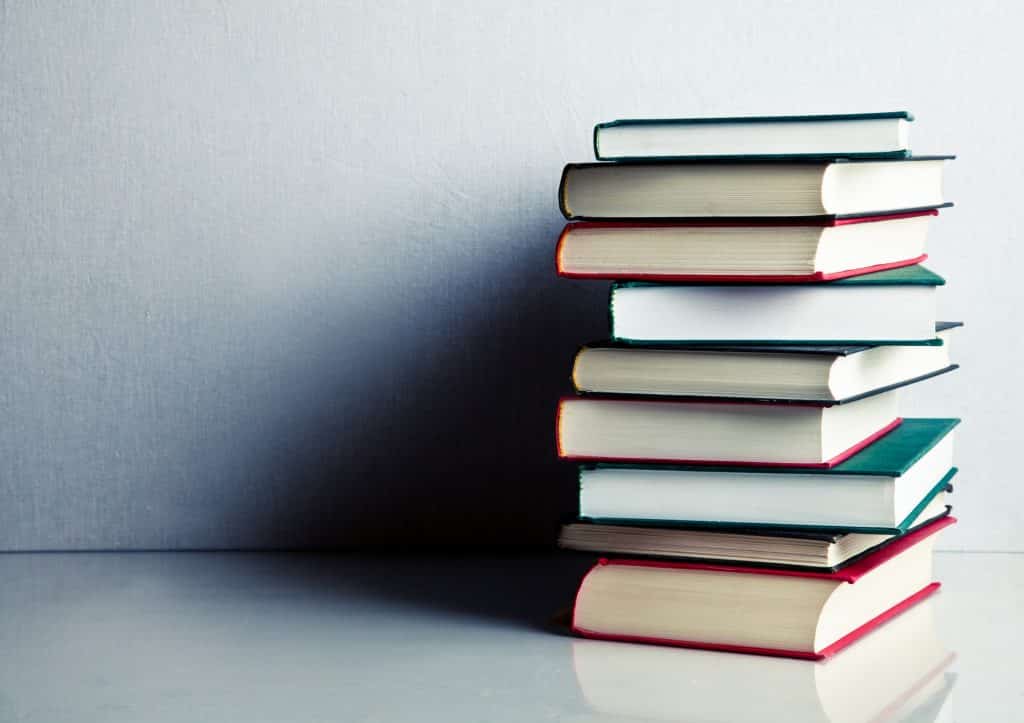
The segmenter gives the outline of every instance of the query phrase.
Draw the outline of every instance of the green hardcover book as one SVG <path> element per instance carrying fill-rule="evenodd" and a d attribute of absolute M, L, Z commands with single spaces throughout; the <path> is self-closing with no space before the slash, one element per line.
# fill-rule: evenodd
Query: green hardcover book
<path fill-rule="evenodd" d="M 603 523 L 646 527 L 791 528 L 887 534 L 900 534 L 921 520 L 934 517 L 945 509 L 945 495 L 957 470 L 953 465 L 953 430 L 960 420 L 949 418 L 912 418 L 850 458 L 829 469 L 768 466 L 683 465 L 600 463 L 579 466 L 580 519 Z"/>
<path fill-rule="evenodd" d="M 612 340 L 629 343 L 686 343 L 782 345 L 800 344 L 899 344 L 936 343 L 935 290 L 946 281 L 920 264 L 831 281 L 811 284 L 750 283 L 732 284 L 695 282 L 667 284 L 643 282 L 624 282 L 611 285 L 609 308 Z"/>
<path fill-rule="evenodd" d="M 766 161 L 715 160 L 568 164 L 563 171 L 559 191 L 560 208 L 567 218 L 593 221 L 612 220 L 663 221 L 700 219 L 762 222 L 792 219 L 831 221 L 837 219 L 887 215 L 946 206 L 941 183 L 945 162 L 954 156 L 918 156 L 894 159 L 797 159 Z"/>
<path fill-rule="evenodd" d="M 666 119 L 626 119 L 596 124 L 593 136 L 595 156 L 598 160 L 661 160 L 738 158 L 747 160 L 762 159 L 825 158 L 897 158 L 909 156 L 909 125 L 914 119 L 908 111 L 848 114 L 678 118 Z"/>

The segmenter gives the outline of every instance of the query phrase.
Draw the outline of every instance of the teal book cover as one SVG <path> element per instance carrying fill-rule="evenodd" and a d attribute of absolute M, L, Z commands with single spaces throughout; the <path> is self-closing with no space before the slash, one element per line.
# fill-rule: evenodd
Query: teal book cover
<path fill-rule="evenodd" d="M 644 287 L 731 286 L 791 286 L 801 288 L 813 287 L 852 286 L 877 286 L 908 285 L 939 286 L 945 285 L 945 279 L 941 276 L 920 264 L 906 266 L 811 284 L 801 283 L 791 283 L 772 281 L 739 281 L 735 282 L 709 281 L 663 282 L 641 281 L 621 281 L 612 283 L 612 292 L 624 288 Z"/>
<path fill-rule="evenodd" d="M 884 112 L 841 114 L 752 116 L 669 118 L 620 119 L 596 124 L 593 131 L 593 144 L 595 159 L 603 161 L 624 161 L 646 159 L 678 160 L 691 158 L 710 159 L 776 160 L 785 159 L 815 159 L 834 158 L 838 153 L 810 152 L 782 152 L 661 155 L 657 154 L 627 155 L 604 152 L 602 148 L 602 138 L 608 130 L 633 128 L 644 129 L 655 128 L 670 129 L 685 133 L 689 129 L 717 125 L 739 126 L 746 128 L 792 125 L 809 126 L 821 124 L 838 125 L 863 125 L 863 121 L 913 121 L 914 117 L 909 111 L 888 111 Z M 887 150 L 859 151 L 849 150 L 844 153 L 842 147 L 835 150 L 848 158 L 872 158 L 883 159 L 902 158 L 910 156 L 909 146 Z"/>
<path fill-rule="evenodd" d="M 691 471 L 711 471 L 763 474 L 820 474 L 823 484 L 833 477 L 833 483 L 839 483 L 838 478 L 851 475 L 877 477 L 880 483 L 900 477 L 948 435 L 961 421 L 956 418 L 907 418 L 893 431 L 838 465 L 827 469 L 791 467 L 741 467 L 722 465 L 680 465 L 609 463 L 586 464 L 578 466 L 580 475 L 590 469 L 649 469 Z M 919 517 L 938 495 L 952 489 L 951 482 L 959 470 L 954 466 L 946 472 L 903 520 L 896 527 L 861 527 L 818 525 L 788 525 L 769 523 L 733 522 L 713 520 L 681 520 L 669 522 L 661 520 L 604 518 L 580 518 L 585 521 L 600 523 L 656 527 L 678 527 L 700 529 L 720 529 L 732 531 L 740 529 L 811 530 L 825 532 L 857 532 L 887 534 L 901 534 L 920 522 Z"/>
<path fill-rule="evenodd" d="M 690 465 L 618 463 L 606 462 L 580 465 L 580 470 L 605 468 L 624 469 L 664 469 L 688 471 L 706 471 L 710 470 L 734 472 L 773 474 L 810 474 L 826 476 L 847 475 L 863 475 L 883 477 L 899 477 L 941 441 L 962 421 L 958 418 L 904 418 L 900 424 L 887 434 L 842 462 L 830 468 L 815 467 L 728 465 L 710 464 Z"/>
<path fill-rule="evenodd" d="M 706 343 L 682 341 L 676 342 L 626 342 L 609 339 L 589 342 L 583 346 L 587 348 L 601 348 L 681 350 L 694 349 L 699 351 L 802 354 L 832 356 L 848 356 L 888 344 L 883 342 L 861 343 L 814 343 L 798 344 L 790 342 L 775 344 L 706 342 Z M 962 321 L 938 321 L 935 325 L 936 334 L 964 326 Z M 940 337 L 932 339 L 907 343 L 908 346 L 942 346 L 944 342 Z"/>
<path fill-rule="evenodd" d="M 874 526 L 804 525 L 796 525 L 769 523 L 735 522 L 707 520 L 683 520 L 673 521 L 625 518 L 601 518 L 579 517 L 583 521 L 610 525 L 614 524 L 644 527 L 677 527 L 697 529 L 720 529 L 724 531 L 731 531 L 739 529 L 811 530 L 825 532 L 845 533 L 902 534 L 918 524 L 920 515 L 938 495 L 952 490 L 952 480 L 959 470 L 954 466 L 942 478 L 901 522 L 896 527 Z"/>

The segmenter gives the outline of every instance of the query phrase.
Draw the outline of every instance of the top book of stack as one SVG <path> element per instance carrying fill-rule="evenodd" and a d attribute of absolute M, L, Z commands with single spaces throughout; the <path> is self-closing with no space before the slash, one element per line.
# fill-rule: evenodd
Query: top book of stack
<path fill-rule="evenodd" d="M 746 220 L 811 219 L 830 221 L 947 207 L 942 190 L 943 162 L 953 156 L 910 156 L 907 134 L 908 112 L 849 115 L 613 121 L 595 126 L 595 153 L 600 163 L 567 164 L 562 176 L 559 195 L 561 211 L 568 219 L 635 221 L 718 219 Z"/>
<path fill-rule="evenodd" d="M 598 124 L 594 130 L 594 149 L 597 160 L 614 161 L 630 160 L 739 158 L 743 159 L 816 158 L 897 158 L 909 156 L 909 123 L 915 119 L 907 110 L 890 112 L 835 115 L 807 115 L 617 120 Z"/>

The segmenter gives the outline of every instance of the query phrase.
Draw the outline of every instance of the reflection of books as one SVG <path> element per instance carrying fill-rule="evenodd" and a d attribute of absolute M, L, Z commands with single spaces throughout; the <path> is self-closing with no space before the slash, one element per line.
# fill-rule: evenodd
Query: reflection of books
<path fill-rule="evenodd" d="M 955 656 L 943 647 L 935 632 L 932 601 L 924 600 L 829 660 L 813 663 L 805 661 L 754 656 L 724 655 L 711 652 L 588 640 L 573 641 L 574 667 L 580 689 L 596 720 L 667 720 L 691 723 L 742 723 L 746 721 L 811 721 L 854 723 L 932 723 L 952 720 L 950 697 L 954 677 L 943 673 Z"/>
<path fill-rule="evenodd" d="M 887 718 L 879 717 L 877 722 L 891 721 L 895 723 L 954 723 L 952 700 L 952 689 L 955 685 L 956 673 L 947 672 L 942 676 L 941 680 L 937 679 L 923 689 L 920 694 L 899 707 L 899 712 L 893 712 L 894 717 Z"/>

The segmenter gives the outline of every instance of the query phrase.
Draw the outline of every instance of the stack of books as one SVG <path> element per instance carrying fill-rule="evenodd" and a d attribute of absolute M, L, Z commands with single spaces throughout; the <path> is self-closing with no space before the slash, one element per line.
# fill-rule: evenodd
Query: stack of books
<path fill-rule="evenodd" d="M 595 128 L 596 163 L 570 164 L 564 170 L 559 192 L 561 209 L 569 221 L 557 245 L 557 269 L 566 278 L 610 279 L 610 340 L 584 345 L 575 358 L 572 378 L 578 395 L 560 400 L 557 416 L 558 456 L 579 463 L 579 519 L 561 530 L 561 547 L 606 555 L 584 578 L 574 604 L 573 629 L 584 636 L 820 659 L 828 656 L 935 592 L 931 556 L 937 533 L 956 521 L 949 515 L 955 418 L 901 418 L 899 388 L 952 371 L 949 346 L 959 322 L 936 321 L 936 290 L 945 280 L 923 266 L 928 227 L 943 206 L 942 175 L 947 156 L 914 156 L 908 150 L 909 113 L 832 116 L 616 121 Z"/>

